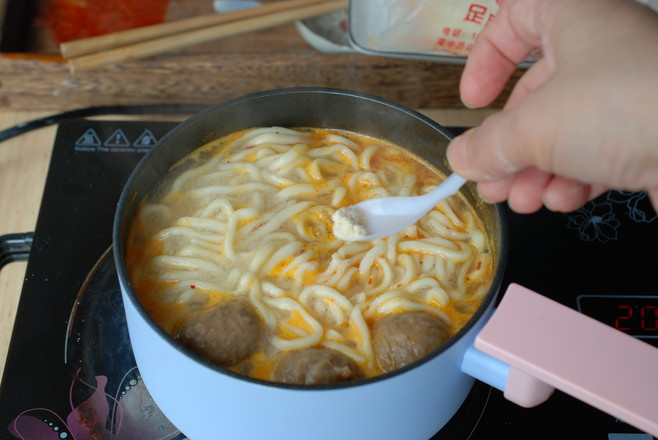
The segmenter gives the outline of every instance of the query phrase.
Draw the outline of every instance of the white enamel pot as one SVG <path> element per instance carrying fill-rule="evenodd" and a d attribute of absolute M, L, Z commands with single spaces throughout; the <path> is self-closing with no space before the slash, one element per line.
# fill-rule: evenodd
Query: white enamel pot
<path fill-rule="evenodd" d="M 492 286 L 478 311 L 459 333 L 426 357 L 406 367 L 383 376 L 339 385 L 317 386 L 282 385 L 243 377 L 214 365 L 182 346 L 158 327 L 137 298 L 128 279 L 124 260 L 127 231 L 140 201 L 165 176 L 173 164 L 207 142 L 227 134 L 255 126 L 328 127 L 350 130 L 382 138 L 406 147 L 449 174 L 444 154 L 452 134 L 421 114 L 380 98 L 344 90 L 320 88 L 298 88 L 267 91 L 238 98 L 204 111 L 177 126 L 140 162 L 128 181 L 120 199 L 114 225 L 114 253 L 133 351 L 143 381 L 163 413 L 190 439 L 335 439 L 339 438 L 426 439 L 438 432 L 453 416 L 467 396 L 476 378 L 505 391 L 506 397 L 524 406 L 533 406 L 548 398 L 555 387 L 658 436 L 658 381 L 653 380 L 658 373 L 658 350 L 519 286 L 512 285 L 495 311 L 508 250 L 504 216 L 498 206 L 482 203 L 469 184 L 462 190 L 483 220 L 494 245 L 496 270 Z M 610 350 L 618 351 L 636 362 L 615 361 Z"/>

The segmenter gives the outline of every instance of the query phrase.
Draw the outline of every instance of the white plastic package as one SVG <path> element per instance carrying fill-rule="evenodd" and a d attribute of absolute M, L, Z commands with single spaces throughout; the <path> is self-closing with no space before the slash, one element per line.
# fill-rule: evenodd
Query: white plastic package
<path fill-rule="evenodd" d="M 498 11 L 498 0 L 380 0 L 379 3 L 387 17 L 378 35 L 373 35 L 374 39 L 373 43 L 381 50 L 388 50 L 430 53 L 442 52 L 448 54 L 459 56 L 466 56 L 470 51 L 479 33 L 493 18 Z"/>

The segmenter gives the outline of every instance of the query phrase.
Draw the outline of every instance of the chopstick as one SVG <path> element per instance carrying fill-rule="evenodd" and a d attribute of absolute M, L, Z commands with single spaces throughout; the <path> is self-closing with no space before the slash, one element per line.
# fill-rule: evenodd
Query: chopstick
<path fill-rule="evenodd" d="M 94 69 L 105 65 L 143 58 L 238 34 L 265 29 L 343 9 L 347 7 L 348 0 L 288 0 L 268 4 L 259 7 L 221 14 L 192 18 L 150 26 L 64 43 L 60 47 L 62 56 L 69 59 L 68 64 L 70 71 L 74 73 Z"/>
<path fill-rule="evenodd" d="M 243 19 L 307 5 L 320 3 L 324 0 L 286 0 L 267 4 L 261 7 L 245 9 L 227 13 L 207 15 L 142 27 L 63 43 L 59 46 L 61 55 L 65 58 L 71 58 L 92 53 L 123 46 L 134 43 L 141 42 L 178 33 Z"/>

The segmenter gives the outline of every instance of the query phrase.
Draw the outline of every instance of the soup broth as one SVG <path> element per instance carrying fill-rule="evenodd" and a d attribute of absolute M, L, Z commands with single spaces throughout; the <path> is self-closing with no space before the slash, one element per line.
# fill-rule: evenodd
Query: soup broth
<path fill-rule="evenodd" d="M 474 210 L 460 194 L 447 198 L 414 225 L 384 239 L 367 242 L 347 242 L 334 237 L 332 215 L 336 210 L 374 197 L 419 195 L 433 190 L 445 177 L 432 166 L 399 146 L 357 133 L 331 129 L 266 127 L 244 130 L 210 142 L 174 166 L 169 179 L 141 204 L 130 230 L 126 259 L 131 285 L 152 317 L 169 334 L 211 361 L 236 372 L 268 381 L 310 384 L 336 382 L 380 375 L 419 359 L 454 335 L 472 316 L 492 283 L 493 265 L 490 242 Z"/>

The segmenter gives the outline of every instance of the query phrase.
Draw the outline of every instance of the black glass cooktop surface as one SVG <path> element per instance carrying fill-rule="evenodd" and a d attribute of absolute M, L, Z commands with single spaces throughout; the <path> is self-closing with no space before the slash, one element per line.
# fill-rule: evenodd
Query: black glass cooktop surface
<path fill-rule="evenodd" d="M 59 125 L 9 352 L 0 392 L 0 439 L 49 440 L 54 439 L 186 439 L 162 414 L 141 381 L 130 347 L 111 250 L 112 219 L 122 187 L 138 161 L 175 123 L 156 121 L 93 121 L 83 119 L 64 121 Z M 544 210 L 532 215 L 518 215 L 508 211 L 510 249 L 504 286 L 515 281 L 658 347 L 658 289 L 655 282 L 655 258 L 651 256 L 658 243 L 658 217 L 644 193 L 627 193 L 612 191 L 591 202 L 577 212 L 564 214 Z M 503 439 L 507 438 L 649 440 L 653 437 L 558 391 L 545 403 L 533 409 L 521 408 L 505 400 L 502 393 L 478 381 L 457 415 L 434 438 L 439 439 Z"/>

